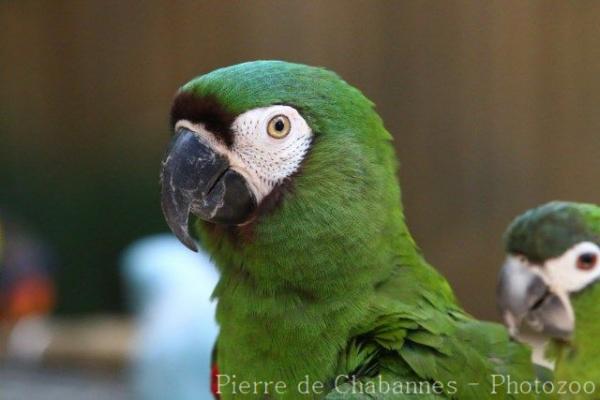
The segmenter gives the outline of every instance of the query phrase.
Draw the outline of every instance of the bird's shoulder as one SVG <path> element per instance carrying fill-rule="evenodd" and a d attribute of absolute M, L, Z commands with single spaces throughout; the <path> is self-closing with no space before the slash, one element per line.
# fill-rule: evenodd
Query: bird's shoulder
<path fill-rule="evenodd" d="M 534 374 L 529 350 L 511 340 L 505 328 L 498 324 L 476 320 L 464 312 L 453 299 L 440 285 L 440 291 L 418 290 L 410 294 L 392 292 L 393 282 L 388 287 L 383 288 L 373 302 L 371 317 L 356 330 L 346 349 L 340 356 L 339 371 L 348 375 L 348 380 L 341 383 L 347 388 L 372 382 L 376 390 L 388 390 L 388 393 L 378 393 L 374 398 L 401 398 L 406 393 L 389 393 L 388 385 L 378 384 L 383 379 L 391 385 L 396 385 L 398 391 L 412 391 L 412 398 L 440 398 L 481 399 L 496 391 L 495 399 L 512 398 L 506 391 L 507 387 L 496 387 L 493 382 L 509 377 L 515 381 L 534 380 Z M 361 398 L 350 395 L 343 397 L 338 393 L 333 394 L 328 398 Z M 536 398 L 528 395 L 519 395 L 514 398 Z"/>

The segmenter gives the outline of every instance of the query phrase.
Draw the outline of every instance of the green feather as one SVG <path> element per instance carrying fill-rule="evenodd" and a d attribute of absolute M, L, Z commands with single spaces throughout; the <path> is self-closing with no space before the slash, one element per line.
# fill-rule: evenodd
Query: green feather
<path fill-rule="evenodd" d="M 576 325 L 573 338 L 568 342 L 556 340 L 551 341 L 547 356 L 555 360 L 556 365 L 554 373 L 554 381 L 577 382 L 582 385 L 588 382 L 593 382 L 595 390 L 590 393 L 579 393 L 563 397 L 567 399 L 600 399 L 600 370 L 599 366 L 600 354 L 600 347 L 598 343 L 598 337 L 600 333 L 600 321 L 597 310 L 600 304 L 600 282 L 596 282 L 570 297 L 575 314 Z"/>

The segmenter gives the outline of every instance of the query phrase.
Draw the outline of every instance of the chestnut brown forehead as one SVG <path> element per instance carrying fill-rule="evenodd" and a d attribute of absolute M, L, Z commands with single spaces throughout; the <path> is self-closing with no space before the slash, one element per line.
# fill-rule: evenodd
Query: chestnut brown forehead
<path fill-rule="evenodd" d="M 173 129 L 178 120 L 185 120 L 198 124 L 203 124 L 206 129 L 214 134 L 217 139 L 220 140 L 229 147 L 233 144 L 233 134 L 231 126 L 235 119 L 236 115 L 228 111 L 215 97 L 209 96 L 198 96 L 191 92 L 186 92 L 182 91 L 177 94 L 173 102 L 170 115 L 171 128 Z"/>

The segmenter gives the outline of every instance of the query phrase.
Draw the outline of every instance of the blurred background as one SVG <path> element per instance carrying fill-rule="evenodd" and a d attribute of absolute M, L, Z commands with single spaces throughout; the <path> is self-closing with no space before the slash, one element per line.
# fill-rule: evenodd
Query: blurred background
<path fill-rule="evenodd" d="M 28 316 L 27 358 L 61 366 L 59 370 L 32 370 L 10 362 L 0 369 L 0 390 L 19 398 L 36 399 L 19 392 L 32 377 L 41 384 L 75 387 L 85 379 L 98 385 L 87 398 L 128 398 L 135 395 L 124 370 L 139 327 L 129 319 L 131 292 L 122 257 L 123 251 L 138 238 L 165 231 L 158 198 L 158 168 L 169 137 L 168 111 L 175 89 L 192 77 L 226 65 L 254 59 L 282 59 L 332 68 L 371 98 L 395 138 L 407 216 L 414 235 L 430 261 L 447 276 L 467 310 L 480 318 L 497 319 L 494 297 L 496 274 L 503 255 L 501 236 L 510 219 L 525 209 L 556 198 L 600 203 L 600 187 L 597 176 L 600 165 L 600 2 L 592 1 L 323 1 L 4 1 L 0 2 L 0 214 L 9 247 L 1 291 L 5 332 L 13 331 L 16 321 Z M 74 336 L 61 347 L 49 338 Z M 85 336 L 92 344 L 75 349 Z M 86 365 L 75 373 L 64 368 Z M 42 343 L 39 350 L 31 351 L 31 343 Z"/>

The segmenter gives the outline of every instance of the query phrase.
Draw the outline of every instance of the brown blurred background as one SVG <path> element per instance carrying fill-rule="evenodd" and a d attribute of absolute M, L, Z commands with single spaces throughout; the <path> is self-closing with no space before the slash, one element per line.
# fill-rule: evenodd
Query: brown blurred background
<path fill-rule="evenodd" d="M 167 115 L 173 92 L 188 79 L 218 67 L 253 59 L 285 59 L 334 69 L 373 100 L 395 139 L 402 166 L 400 174 L 409 224 L 430 261 L 447 275 L 467 309 L 479 317 L 496 319 L 494 292 L 496 273 L 502 258 L 501 234 L 511 218 L 524 209 L 552 199 L 600 202 L 600 112 L 600 2 L 592 1 L 174 1 L 1 1 L 0 7 L 0 208 L 19 217 L 52 247 L 58 260 L 58 313 L 67 314 L 122 310 L 123 304 L 117 269 L 117 254 L 136 237 L 166 229 L 158 204 L 158 170 L 161 156 L 169 137 Z"/>

